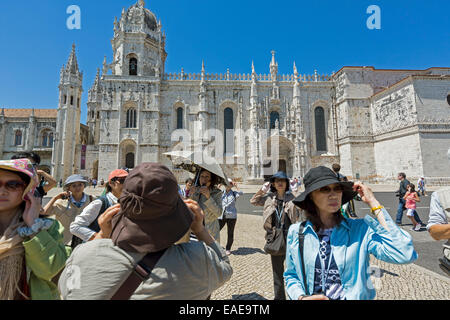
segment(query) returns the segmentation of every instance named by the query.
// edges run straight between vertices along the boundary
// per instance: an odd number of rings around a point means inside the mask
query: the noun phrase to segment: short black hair
[[[402,172],[401,172],[397,175],[401,176],[406,179],[406,174]]]
[[[340,165],[335,163],[335,164],[332,165],[332,170],[335,172],[339,172],[341,168],[341,167]]]
[[[190,183],[188,182],[192,183],[195,181],[191,178],[187,178],[189,179],[186,179],[185,184]]]
[[[272,193],[276,193],[277,191],[274,185],[274,181],[273,183],[270,183],[270,190]],[[285,179],[284,179],[286,182],[286,187],[285,192],[291,191],[290,190],[290,184],[289,180]]]
[[[26,158],[30,160],[35,164],[39,165],[41,161],[41,159],[39,155],[33,152],[22,152],[14,155],[11,159],[14,160],[20,159],[24,159]]]

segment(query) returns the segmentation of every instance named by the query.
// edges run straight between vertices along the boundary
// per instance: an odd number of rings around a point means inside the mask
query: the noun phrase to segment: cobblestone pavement
[[[235,240],[231,251],[230,260],[233,267],[233,276],[227,283],[212,294],[212,300],[273,300],[273,282],[270,256],[265,254],[263,250],[264,242],[264,231],[262,227],[262,217],[251,215],[238,215],[235,231]],[[450,279],[413,264],[405,265],[399,265],[389,264],[372,258],[371,263],[374,272],[372,277],[372,281],[377,291],[376,300],[445,300],[450,299]],[[221,243],[224,247],[227,238],[225,225],[221,232]]]

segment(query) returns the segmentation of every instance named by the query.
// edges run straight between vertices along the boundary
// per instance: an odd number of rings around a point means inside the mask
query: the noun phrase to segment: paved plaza
[[[272,272],[270,258],[262,249],[264,245],[264,231],[262,227],[262,217],[254,215],[239,215],[235,230],[235,241],[230,258],[233,269],[233,277],[222,287],[213,293],[212,299],[255,300],[274,299],[273,291]],[[371,263],[374,273],[372,280],[377,291],[376,300],[446,300],[450,298],[450,279],[413,264],[405,265],[393,265],[372,258]],[[226,245],[226,226],[221,232],[221,244]]]

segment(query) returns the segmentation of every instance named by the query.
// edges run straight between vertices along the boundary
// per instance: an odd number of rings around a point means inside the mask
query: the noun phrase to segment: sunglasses
[[[111,180],[114,182],[119,182],[120,184],[124,184],[125,180],[127,179],[125,178],[115,178]]]
[[[332,188],[328,186],[323,187],[319,189],[319,192],[327,194],[331,192],[332,191],[336,193],[341,193],[345,190],[344,189],[342,185],[339,185]]]
[[[27,185],[23,182],[19,181],[10,181],[4,182],[0,181],[0,188],[2,188],[4,186],[7,191],[13,192],[18,191],[25,188],[26,186]]]

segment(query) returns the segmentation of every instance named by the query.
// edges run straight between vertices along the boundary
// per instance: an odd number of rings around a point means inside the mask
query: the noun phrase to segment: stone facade
[[[88,109],[87,126],[78,126],[80,115],[79,99],[83,91],[82,86],[83,74],[79,71],[74,46],[67,65],[61,71],[60,93],[52,167],[56,179],[63,178],[75,172],[105,180],[112,169],[123,167],[132,167],[144,161],[160,162],[172,167],[164,152],[191,147],[198,150],[207,149],[223,166],[230,177],[243,181],[261,181],[278,170],[285,170],[289,176],[302,176],[312,167],[340,162],[343,173],[353,179],[375,182],[394,181],[399,171],[403,171],[413,180],[424,174],[430,183],[450,183],[450,168],[446,157],[450,144],[450,68],[432,68],[425,70],[378,70],[372,67],[344,67],[333,75],[301,75],[294,62],[292,75],[279,75],[275,52],[272,52],[267,74],[257,72],[252,64],[247,74],[232,74],[229,70],[222,74],[207,74],[205,63],[199,64],[199,73],[165,72],[166,38],[161,23],[151,11],[145,8],[145,2],[141,0],[122,12],[120,19],[114,20],[113,61],[109,63],[105,57],[102,69],[98,69],[94,84],[88,93]],[[181,182],[187,176],[180,171],[173,169]]]
[[[52,151],[56,129],[57,115],[55,109],[10,109],[2,108],[0,115],[0,159],[10,159],[15,153],[24,152],[33,152],[37,154],[41,157],[40,169],[51,172],[51,163]]]

